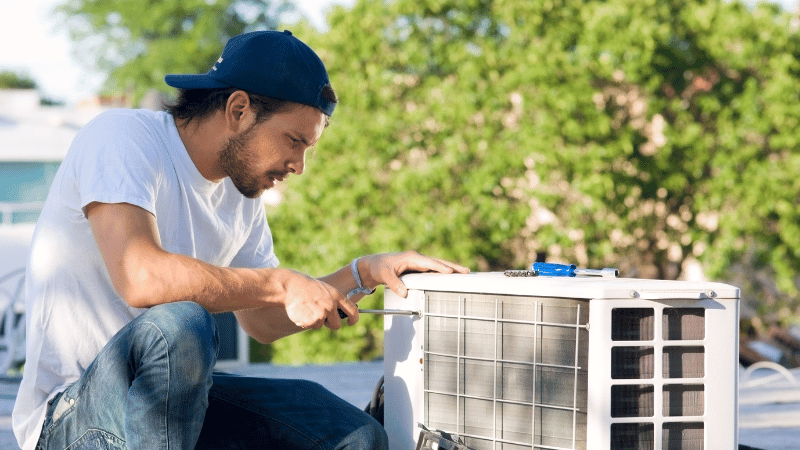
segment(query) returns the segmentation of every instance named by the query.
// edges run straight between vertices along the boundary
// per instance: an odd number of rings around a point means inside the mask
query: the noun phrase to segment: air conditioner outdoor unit
[[[420,429],[431,430],[464,448],[479,450],[565,449],[616,450],[729,450],[737,448],[738,321],[739,288],[719,283],[588,277],[509,277],[502,273],[414,274],[402,277],[410,293],[404,299],[386,290],[385,308],[412,311],[420,314],[385,316],[385,423],[392,450],[457,447],[441,445],[424,446]]]

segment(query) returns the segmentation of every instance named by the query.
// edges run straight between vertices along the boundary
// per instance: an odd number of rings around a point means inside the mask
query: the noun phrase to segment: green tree
[[[162,82],[165,75],[171,73],[204,73],[212,66],[229,38],[243,32],[277,27],[281,16],[293,10],[292,4],[284,0],[116,0],[110,1],[88,0],[71,0],[55,9],[64,19],[76,46],[75,56],[109,76],[103,90],[110,94],[130,96],[133,103],[137,103],[149,89],[158,89],[168,93],[168,87]]]
[[[2,71],[0,74],[0,89],[34,89],[37,87],[35,81],[26,75],[25,75],[10,71]]]
[[[292,181],[281,205],[269,214],[279,253],[285,264],[317,274],[327,273],[362,253],[409,248],[456,260],[480,270],[525,267],[541,252],[553,259],[591,267],[617,266],[625,276],[672,278],[681,276],[688,262],[697,260],[712,279],[730,279],[730,269],[740,262],[767,272],[778,285],[781,303],[797,302],[797,273],[800,263],[800,158],[797,147],[800,130],[798,61],[800,39],[789,15],[766,3],[752,9],[726,0],[393,0],[360,0],[349,10],[338,7],[329,17],[330,31],[320,36],[309,30],[298,34],[321,53],[342,101],[304,176]],[[380,355],[380,318],[366,317],[356,326],[333,333],[326,330],[304,333],[273,344],[277,361],[295,362],[365,358]],[[369,307],[380,306],[381,296],[364,300]]]

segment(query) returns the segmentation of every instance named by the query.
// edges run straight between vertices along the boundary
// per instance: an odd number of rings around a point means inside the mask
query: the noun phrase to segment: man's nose
[[[305,150],[299,156],[289,160],[286,165],[289,172],[300,176],[303,172],[305,167]]]

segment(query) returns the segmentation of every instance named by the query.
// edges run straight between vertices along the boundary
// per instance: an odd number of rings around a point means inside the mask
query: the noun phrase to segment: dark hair
[[[241,89],[233,88],[219,88],[217,89],[179,89],[177,101],[167,107],[167,111],[175,118],[190,121],[194,119],[203,119],[210,116],[218,110],[224,109],[231,94]],[[247,92],[253,109],[256,113],[256,122],[262,122],[281,110],[290,106],[293,102],[273,98]]]
[[[178,89],[178,99],[172,104],[167,106],[167,110],[174,118],[189,121],[196,119],[203,119],[211,115],[216,111],[225,108],[230,95],[241,89],[230,87],[232,88],[204,89]],[[295,102],[273,98],[245,91],[249,96],[251,105],[256,114],[256,123],[260,123],[266,120],[272,115],[292,106]],[[337,103],[338,99],[330,84],[326,84],[320,92],[323,97],[333,103]]]
[[[330,84],[327,84],[323,86],[321,90],[321,94],[324,98],[332,103],[338,103],[338,98],[335,92]]]

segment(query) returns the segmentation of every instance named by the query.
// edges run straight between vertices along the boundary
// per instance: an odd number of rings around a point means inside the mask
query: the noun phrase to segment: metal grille
[[[463,444],[475,450],[562,449],[577,450],[586,448],[588,335],[588,302],[584,300],[556,299],[458,293],[428,292],[426,296],[424,363],[424,426],[459,436]]]

